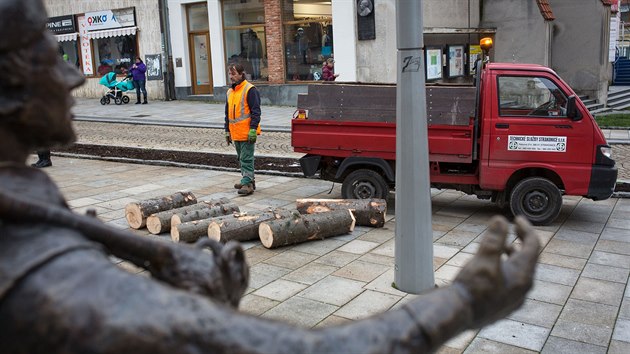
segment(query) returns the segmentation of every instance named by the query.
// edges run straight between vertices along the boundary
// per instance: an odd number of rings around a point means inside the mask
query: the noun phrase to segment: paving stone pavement
[[[438,353],[478,353],[482,352],[511,353],[630,353],[630,288],[627,283],[630,272],[630,199],[612,199],[596,202],[576,197],[565,197],[561,215],[552,225],[537,228],[543,246],[533,288],[523,307],[503,320],[482,329],[467,331],[447,342]],[[251,281],[239,309],[252,315],[278,319],[297,325],[315,328],[345,323],[396,307],[418,296],[393,289],[395,216],[390,209],[385,227],[380,229],[358,227],[350,234],[273,250],[266,249],[258,242],[244,242],[247,260],[251,268]],[[239,179],[238,173],[77,159],[54,156],[53,167],[44,170],[57,182],[74,212],[83,213],[89,208],[96,209],[100,219],[115,228],[128,229],[123,210],[126,203],[169,194],[180,189],[190,189],[200,199],[228,197],[244,211],[256,211],[272,206],[293,207],[296,198],[340,198],[340,185],[331,188],[331,183],[318,180],[265,175],[257,176],[257,191],[252,196],[238,197],[231,185]],[[432,199],[435,279],[437,284],[448,284],[477,249],[490,217],[501,212],[494,204],[450,190],[432,190]],[[140,269],[112,257],[124,269],[133,273],[145,273]],[[139,237],[147,235],[146,230],[132,230]],[[387,202],[394,206],[392,196]]]

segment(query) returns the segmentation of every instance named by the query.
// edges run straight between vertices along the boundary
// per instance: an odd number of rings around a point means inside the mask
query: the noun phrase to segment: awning
[[[85,37],[89,39],[93,39],[113,37],[131,35],[135,35],[138,27],[128,27],[95,31],[88,32]]]
[[[58,42],[71,41],[75,41],[77,38],[78,34],[79,33],[76,32],[72,33],[56,35],[55,36]]]

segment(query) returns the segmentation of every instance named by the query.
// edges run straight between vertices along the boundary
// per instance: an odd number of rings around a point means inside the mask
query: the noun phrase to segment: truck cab
[[[479,185],[482,189],[500,191],[496,197],[500,203],[508,199],[513,212],[534,219],[555,219],[560,208],[550,208],[549,204],[561,204],[561,194],[583,196],[595,200],[607,199],[612,194],[617,175],[614,161],[610,157],[611,149],[591,114],[570,87],[552,70],[541,65],[489,63],[484,70],[482,78],[480,156]]]

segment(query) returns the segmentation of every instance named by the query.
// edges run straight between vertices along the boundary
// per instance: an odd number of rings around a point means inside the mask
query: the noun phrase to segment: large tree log
[[[384,226],[387,207],[387,202],[383,199],[297,199],[296,204],[297,210],[303,214],[311,214],[331,211],[345,209],[352,211],[356,221],[356,225],[375,227],[379,228]]]
[[[171,227],[171,239],[175,242],[183,242],[190,243],[195,242],[202,237],[207,237],[208,227],[211,222],[234,218],[232,215],[225,215],[221,214],[220,216],[209,217],[209,218],[195,220],[178,224]]]
[[[275,209],[275,210],[264,212],[260,214],[233,214],[233,218],[224,218],[211,222],[208,227],[207,234],[209,238],[224,243],[230,240],[241,241],[253,240],[259,238],[259,225],[264,222],[290,217],[294,214],[300,214],[295,210]]]
[[[180,191],[168,196],[141,201],[134,203],[129,203],[125,208],[125,216],[130,228],[139,229],[145,226],[147,217],[153,214],[163,211],[188,205],[196,204],[197,200],[193,193],[189,191]]]
[[[290,218],[280,219],[261,223],[259,229],[259,236],[262,243],[266,248],[274,248],[298,243],[313,240],[349,233],[354,229],[355,219],[351,211],[347,210],[336,210],[328,212],[304,215],[300,214],[293,214]]]
[[[171,223],[171,228],[187,222],[198,220],[207,219],[220,216],[227,215],[240,212],[239,208],[236,204],[232,203],[228,203],[211,207],[211,208],[191,210],[190,212],[184,213],[176,213],[172,215],[170,223]]]
[[[200,202],[196,204],[190,205],[161,212],[149,216],[146,221],[147,230],[153,234],[159,234],[171,230],[171,218],[176,214],[186,215],[191,214],[195,211],[208,209],[230,203],[229,198],[222,198],[220,199],[214,199]],[[208,218],[206,217],[200,217],[199,219]]]

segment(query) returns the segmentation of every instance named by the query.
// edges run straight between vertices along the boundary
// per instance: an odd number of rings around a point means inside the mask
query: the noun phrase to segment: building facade
[[[104,59],[111,60],[113,68],[128,65],[135,54],[141,57],[151,66],[151,75],[147,85],[150,97],[224,101],[229,83],[227,69],[228,64],[238,63],[244,66],[250,80],[260,89],[263,104],[295,105],[297,94],[307,90],[307,85],[320,81],[323,62],[332,57],[338,82],[394,84],[396,80],[396,0],[121,0],[101,1],[45,0],[50,15],[49,28],[54,31],[60,44],[60,53],[78,66],[88,79],[86,84],[75,93],[79,96],[98,97],[105,91],[100,85],[98,69]],[[425,50],[425,75],[428,83],[464,83],[472,81],[474,62],[480,55],[479,38],[493,36],[495,45],[489,55],[493,61],[535,63],[552,67],[577,91],[605,102],[612,73],[608,48],[612,0],[581,0],[581,6],[574,6],[574,0],[423,0],[423,26]],[[106,15],[117,17],[116,25],[98,22]],[[66,26],[71,21],[73,28]]]
[[[52,31],[59,43],[59,50],[64,59],[76,65],[86,77],[86,84],[75,90],[73,94],[79,97],[101,97],[107,89],[98,83],[105,72],[113,70],[117,72],[119,81],[125,78],[123,67],[127,68],[134,63],[136,57],[141,57],[147,66],[148,80],[146,86],[150,99],[165,99],[163,35],[160,24],[160,2],[156,0],[122,0],[100,1],[44,0],[49,18],[47,26]]]
[[[264,103],[294,105],[297,94],[306,91],[306,84],[320,81],[323,62],[332,57],[335,61],[335,72],[339,74],[337,81],[368,83],[396,83],[396,37],[395,0],[210,0],[201,2],[194,0],[168,0],[168,13],[176,91],[179,98],[198,98],[223,100],[228,84],[227,66],[232,63],[242,63],[250,79],[259,87]],[[481,52],[477,43],[481,37],[494,34],[493,28],[480,28],[480,0],[425,0],[423,4],[424,14],[425,39],[429,54],[427,76],[429,81],[442,82],[468,82],[472,80],[471,65]]]

